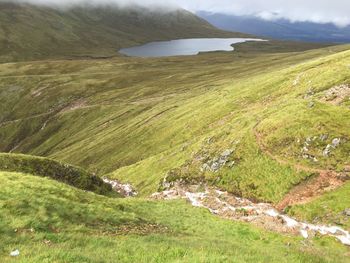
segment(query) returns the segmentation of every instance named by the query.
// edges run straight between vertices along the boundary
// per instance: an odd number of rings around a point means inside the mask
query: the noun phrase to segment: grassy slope
[[[327,222],[334,222],[350,230],[350,222],[349,217],[344,214],[344,211],[350,207],[350,183],[344,184],[344,186],[337,190],[326,194],[323,196],[307,204],[303,205],[294,206],[288,211],[291,215],[299,217],[309,221],[329,223]]]
[[[94,192],[99,194],[114,195],[112,191],[111,186],[103,182],[101,178],[94,176],[83,169],[59,162],[47,158],[37,157],[27,155],[7,154],[0,153],[0,171],[16,172],[27,173],[42,177],[47,177],[70,185],[80,189]]]
[[[0,257],[2,262],[13,262],[8,253],[14,249],[19,249],[21,254],[15,262],[180,262],[347,262],[346,254],[348,250],[333,239],[325,238],[317,238],[306,242],[298,237],[288,237],[262,231],[245,224],[226,221],[213,216],[206,210],[194,208],[182,201],[164,202],[154,202],[136,199],[113,199],[78,190],[57,182],[42,178],[16,173],[0,172],[0,206],[2,211],[0,215]]]
[[[302,98],[310,87],[309,80],[317,92],[348,80],[347,67],[349,52],[334,53],[349,48],[345,46],[294,53],[263,53],[258,56],[247,52],[208,54],[194,57],[150,59],[146,65],[143,59],[120,58],[106,61],[61,61],[5,64],[1,65],[0,103],[0,119],[3,123],[0,132],[0,146],[2,151],[15,151],[51,157],[78,165],[98,174],[114,173],[110,176],[133,182],[144,196],[156,191],[159,183],[169,170],[181,167],[180,176],[187,176],[189,170],[192,177],[203,176],[197,164],[192,162],[197,152],[213,157],[227,148],[237,148],[234,157],[238,162],[234,169],[225,169],[218,174],[206,173],[205,177],[221,187],[245,196],[275,202],[279,201],[291,186],[309,175],[297,172],[290,167],[278,164],[260,151],[252,129],[261,121],[257,129],[272,152],[279,156],[289,151],[290,162],[305,162],[296,154],[301,151],[293,141],[288,139],[290,129],[294,127],[293,135],[302,139],[322,131],[334,136],[340,135],[346,137],[349,125],[348,110],[340,107],[316,105],[312,110],[307,107],[309,101]],[[318,163],[318,166],[334,165],[340,157],[343,165],[347,157],[348,143],[344,143],[333,156]],[[305,77],[294,87],[294,81],[302,71]],[[209,137],[214,137],[210,146],[206,142]],[[280,127],[273,131],[270,127]]]
[[[77,7],[70,9],[55,9],[43,6],[22,5],[0,2],[0,61],[18,61],[40,59],[83,56],[92,57],[116,56],[118,49],[151,41],[190,37],[224,37],[243,36],[243,34],[226,32],[216,29],[203,20],[184,10],[174,11],[149,11],[138,8],[126,9],[120,9],[114,6],[96,7]]]
[[[319,102],[324,90],[338,84],[350,82],[349,68],[350,56],[349,46],[327,47],[315,45],[273,41],[265,43],[237,45],[235,53],[213,53],[190,57],[154,59],[120,58],[104,60],[58,60],[0,64],[0,151],[24,153],[45,156],[78,165],[101,176],[105,174],[134,184],[143,197],[158,190],[159,184],[169,171],[177,178],[203,179],[222,188],[246,197],[274,202],[281,200],[291,187],[310,175],[296,171],[292,166],[299,163],[310,167],[342,170],[349,163],[350,141],[350,113],[347,107],[329,105]],[[21,251],[20,262],[56,261],[93,262],[99,261],[142,262],[347,262],[348,249],[331,239],[317,237],[311,240],[268,233],[245,224],[229,222],[212,216],[208,211],[194,208],[182,201],[168,202],[153,202],[142,199],[119,200],[88,193],[51,180],[18,173],[0,172],[0,258],[6,262],[10,251],[17,248]],[[324,196],[307,205],[290,208],[289,213],[312,221],[342,224],[350,230],[349,221],[341,212],[350,205],[348,184],[340,189]],[[14,155],[0,155],[0,170],[16,171],[51,177],[52,168],[62,168],[60,164],[50,160]],[[67,55],[67,50],[74,50],[74,55],[111,55],[118,41],[121,46],[151,40],[147,37],[124,42],[114,38],[105,41],[110,44],[96,52],[90,47],[99,43],[89,43],[76,50],[75,31],[81,37],[86,29],[63,27],[63,35],[51,37],[52,43],[57,43],[57,39],[72,34],[71,46],[62,44],[55,56]],[[341,136],[342,142],[329,158],[322,158],[322,150],[329,141],[311,145],[310,150],[320,161],[315,163],[303,159],[300,153],[304,139],[328,133],[330,139]],[[214,158],[226,149],[235,149],[230,159],[237,162],[233,168],[226,167],[217,173],[202,173],[200,157]],[[37,45],[33,39],[40,39],[41,32],[51,32],[45,27],[24,47],[17,48],[7,59],[28,59],[46,57],[52,46],[45,43],[39,54],[26,53]],[[257,143],[256,132],[271,153],[288,161],[291,165],[282,165],[273,160],[260,149]],[[72,26],[73,18],[83,14],[80,10],[58,18]],[[28,27],[15,26],[17,32],[20,36]],[[58,12],[46,9],[51,18],[58,19],[51,12]],[[310,90],[314,95],[305,99]],[[324,47],[317,50],[308,50],[317,47]],[[91,31],[107,30],[98,28]],[[27,43],[21,39],[17,43]]]

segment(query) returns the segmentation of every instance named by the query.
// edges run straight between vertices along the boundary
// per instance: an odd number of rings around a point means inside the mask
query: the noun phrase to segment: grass
[[[306,242],[299,237],[283,236],[254,228],[247,224],[231,222],[217,218],[204,209],[195,209],[183,201],[157,202],[140,199],[114,199],[79,190],[52,180],[19,173],[0,172],[0,179],[2,183],[0,190],[0,234],[0,256],[3,262],[11,262],[15,259],[9,257],[9,253],[15,249],[19,249],[20,255],[15,262],[162,262],[348,262],[346,257],[347,249],[331,238],[315,238]]]
[[[344,211],[350,207],[350,184],[348,183],[344,185],[344,186],[337,190],[327,193],[321,197],[307,204],[295,206],[289,209],[288,213],[294,216],[307,220],[315,222],[321,222],[326,224],[330,222],[334,222],[338,225],[347,229],[350,229],[350,221],[349,217],[345,215]]]
[[[0,64],[0,151],[41,156],[49,159],[18,155],[0,155],[0,205],[0,252],[5,262],[11,260],[8,255],[16,247],[21,251],[20,262],[283,262],[347,262],[349,250],[330,238],[316,237],[310,240],[271,233],[245,224],[222,220],[201,209],[195,209],[183,201],[153,202],[145,198],[159,189],[164,178],[194,180],[204,180],[209,184],[251,199],[277,203],[296,185],[312,174],[298,171],[295,166],[342,171],[349,165],[350,139],[350,113],[346,104],[338,106],[321,102],[324,91],[336,85],[349,83],[350,50],[348,45],[331,47],[309,44],[271,41],[264,43],[250,43],[238,45],[235,52],[216,52],[195,56],[145,59],[121,57],[106,59],[49,60],[6,63]],[[348,206],[348,184],[341,189],[323,196],[307,205],[293,207],[287,212],[298,217],[327,224],[341,224],[348,229],[350,225],[342,213]],[[138,199],[121,199],[89,193],[49,179],[62,179],[62,173],[69,184],[88,190],[85,183],[96,186],[90,175],[105,176],[132,183],[140,194]],[[203,164],[220,156],[227,149],[234,150],[229,159],[234,165],[225,167],[216,172],[202,171]],[[327,158],[323,156],[323,149],[335,138],[341,138],[341,143]],[[307,153],[317,158],[317,162],[304,158],[302,149],[310,137],[311,141]],[[77,184],[71,181],[72,170],[79,178]],[[62,165],[71,162],[75,167]],[[321,140],[321,135],[327,135],[327,139]],[[284,160],[284,164],[275,160]]]
[[[80,168],[76,167],[46,158],[23,155],[0,153],[0,170],[3,171],[27,173],[30,174],[43,177],[47,177],[70,185],[80,189],[94,192],[98,194],[111,195],[115,195],[112,191],[111,186],[103,182],[101,178],[95,176]]]
[[[190,57],[147,59],[129,58],[118,58],[107,60],[46,61],[2,64],[0,77],[1,109],[0,149],[48,157],[72,163],[100,176],[106,175],[134,184],[143,197],[158,190],[160,183],[169,171],[176,170],[179,177],[204,178],[209,182],[222,188],[246,197],[276,203],[296,184],[312,174],[297,172],[292,166],[299,162],[311,167],[342,169],[347,163],[349,144],[349,111],[344,107],[321,104],[318,100],[324,90],[338,84],[349,82],[346,68],[349,62],[348,46],[329,47],[301,52],[290,52],[291,46],[287,46],[285,52],[281,52],[281,43],[276,43],[277,53],[270,46],[258,54],[241,51],[230,53],[213,53]],[[310,136],[318,136],[327,132],[330,141],[333,137],[343,137],[343,144],[328,158],[321,158],[323,144],[309,150],[318,154],[319,162],[315,163],[302,159],[300,152],[303,141]],[[225,168],[217,173],[201,173],[200,168],[202,163],[196,162],[195,157],[201,154],[213,158],[228,148],[236,148],[233,157],[237,164],[231,169]],[[283,165],[273,160],[260,149],[254,130],[261,134],[264,145],[275,155],[288,160],[289,164]],[[304,98],[311,88],[315,94],[314,98]],[[316,101],[314,108],[307,108],[310,100]],[[207,144],[208,138],[212,138],[212,143]],[[256,50],[254,45],[246,49]]]

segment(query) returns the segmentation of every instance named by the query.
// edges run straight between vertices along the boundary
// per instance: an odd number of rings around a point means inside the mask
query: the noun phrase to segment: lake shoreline
[[[250,38],[194,38],[192,39],[180,39],[176,40],[164,41],[151,42],[143,45],[127,48],[120,49],[118,53],[131,57],[139,57],[146,58],[180,56],[186,56],[197,55],[201,53],[211,52],[230,51],[234,51],[234,44],[244,43],[251,41],[266,41],[266,40]]]

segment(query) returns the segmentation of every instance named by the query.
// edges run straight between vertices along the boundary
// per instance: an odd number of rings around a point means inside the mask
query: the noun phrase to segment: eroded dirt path
[[[310,224],[305,222],[301,222],[278,211],[273,205],[265,203],[254,203],[246,199],[237,197],[227,192],[220,191],[214,188],[206,187],[202,185],[193,185],[189,186],[177,185],[169,190],[153,194],[150,198],[160,200],[187,199],[194,206],[208,209],[211,213],[226,219],[250,223],[268,230],[280,233],[289,234],[300,235],[306,238],[312,237],[316,235],[321,235],[334,237],[344,244],[350,246],[350,233],[342,228],[335,226],[329,226]]]
[[[283,211],[286,207],[300,204],[304,204],[309,202],[322,195],[327,192],[332,191],[340,187],[346,183],[350,179],[349,174],[344,173],[340,173],[330,170],[315,169],[301,165],[297,164],[292,166],[296,171],[309,173],[314,175],[308,178],[293,188],[289,192],[282,201],[277,204],[276,208]],[[272,154],[263,143],[263,139],[260,133],[256,130],[257,125],[253,130],[258,145],[261,151],[272,159],[281,164],[284,165],[290,166],[291,164],[285,160],[284,160],[279,157]]]
[[[279,202],[276,208],[282,210],[289,206],[300,204],[304,204],[309,202],[322,195],[327,192],[335,190],[343,185],[348,179],[345,175],[341,175],[335,172],[331,171],[321,171],[318,175],[309,178],[293,188],[284,198],[283,200]]]

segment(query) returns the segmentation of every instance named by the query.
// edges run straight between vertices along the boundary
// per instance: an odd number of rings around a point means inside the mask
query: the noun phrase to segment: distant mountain
[[[242,36],[242,34],[233,34],[219,30],[204,20],[185,10],[163,11],[152,11],[138,7],[126,9],[121,9],[115,6],[95,7],[89,6],[66,9],[57,9],[48,7],[25,4],[17,4],[0,2],[0,62],[18,60],[26,60],[46,58],[59,58],[63,56],[112,56],[117,54],[117,50],[123,47],[127,47],[150,41],[195,37],[225,37]]]
[[[273,21],[269,21],[251,16],[238,16],[204,12],[198,12],[198,15],[220,29],[232,31],[237,31],[256,35],[285,40],[297,40],[301,41],[324,42],[346,43],[350,41],[350,26],[344,28],[340,28],[332,24],[320,24],[308,22],[297,22],[293,23],[284,19]]]

